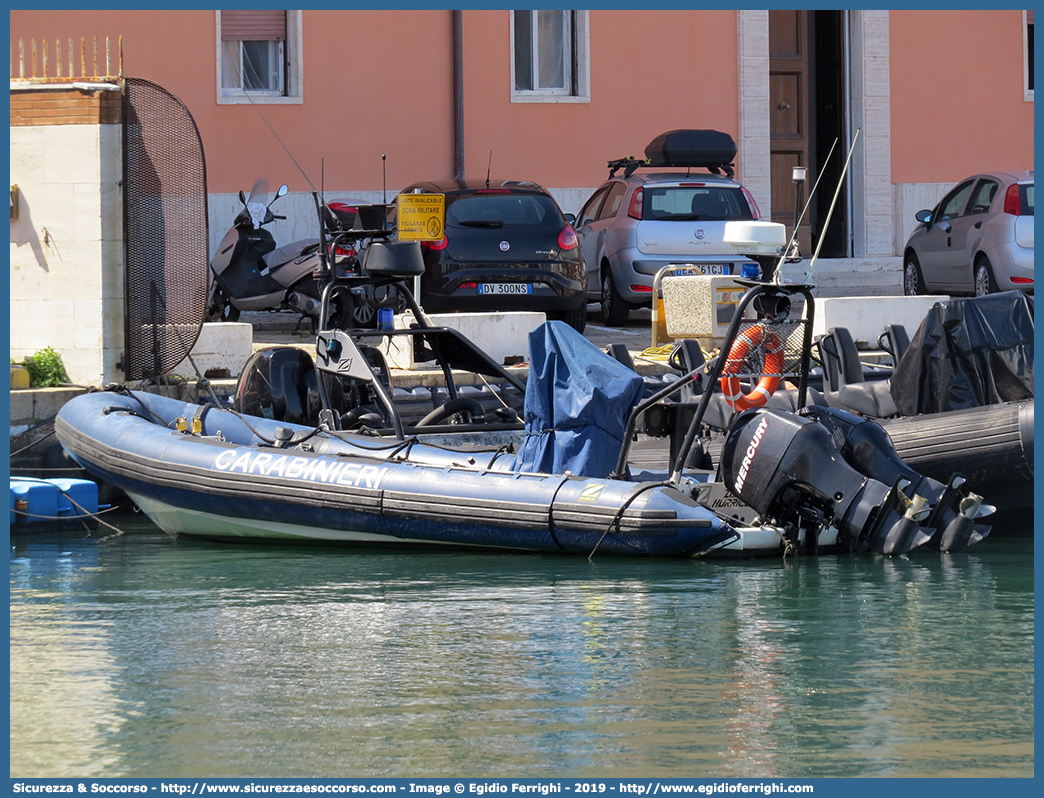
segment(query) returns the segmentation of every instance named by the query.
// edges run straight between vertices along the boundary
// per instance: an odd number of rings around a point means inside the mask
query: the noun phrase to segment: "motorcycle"
[[[258,178],[247,197],[241,190],[239,197],[244,206],[219,244],[210,264],[211,278],[204,321],[237,321],[242,311],[293,310],[310,320],[314,329],[319,316],[322,285],[316,278],[327,265],[340,274],[359,272],[358,249],[327,238],[303,239],[278,247],[271,233],[264,226],[285,216],[274,214],[270,207],[289,191],[284,183],[267,205],[261,199],[270,192],[267,178]],[[341,314],[347,326],[362,328],[375,326],[377,310],[384,306],[396,306],[398,298],[386,295],[374,296],[372,288],[368,292],[360,288],[340,300]],[[342,202],[323,203],[325,231],[334,234],[351,229],[357,216],[357,208]],[[321,249],[324,245],[329,247],[325,265]]]

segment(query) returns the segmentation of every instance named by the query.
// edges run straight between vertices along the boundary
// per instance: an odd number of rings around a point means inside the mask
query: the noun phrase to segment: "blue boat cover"
[[[564,322],[549,321],[532,331],[529,336],[530,368],[526,389],[524,420],[527,433],[516,456],[514,470],[519,472],[561,474],[568,471],[577,476],[606,477],[614,470],[620,451],[629,413],[644,395],[644,382],[638,374],[609,356]]]

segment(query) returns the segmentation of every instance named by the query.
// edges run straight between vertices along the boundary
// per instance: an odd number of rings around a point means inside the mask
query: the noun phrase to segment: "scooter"
[[[264,226],[285,216],[274,214],[270,207],[289,190],[284,183],[267,206],[262,199],[269,191],[269,180],[259,177],[248,196],[241,191],[239,197],[244,206],[219,244],[210,264],[212,279],[208,293],[205,321],[237,321],[242,311],[278,310],[297,311],[310,320],[314,329],[319,316],[321,288],[315,277],[324,268],[322,242],[319,238],[300,240],[278,247],[272,235]],[[346,301],[342,311],[346,326],[373,327],[378,307],[384,303],[360,289],[350,295],[350,308]],[[327,232],[352,229],[358,209],[345,203],[333,202],[323,205]],[[359,270],[359,258],[355,249],[332,246],[326,261],[342,274]]]
[[[271,203],[265,205],[261,198],[269,192],[269,181],[261,177],[254,184],[249,197],[240,192],[239,197],[244,206],[219,244],[210,265],[213,278],[208,295],[206,321],[237,321],[241,312],[274,309],[291,309],[313,318],[319,316],[318,290],[312,275],[319,262],[319,239],[297,241],[278,248],[271,233],[262,226],[286,217],[272,213],[271,205],[289,191],[285,184],[278,189]]]

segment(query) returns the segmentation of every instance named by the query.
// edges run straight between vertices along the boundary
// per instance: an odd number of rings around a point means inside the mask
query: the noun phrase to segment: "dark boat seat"
[[[848,329],[843,327],[834,327],[816,340],[824,368],[824,396],[829,406],[857,413],[870,418],[888,418],[900,414],[890,393],[890,380],[866,381],[855,343]]]
[[[689,372],[705,365],[705,360],[698,342],[694,340],[681,340],[671,355],[670,364],[678,373],[670,373],[644,376],[645,396],[651,396],[666,388],[670,384]],[[616,361],[637,372],[633,359],[625,344],[617,342],[608,345],[604,351]],[[702,393],[703,374],[698,379],[681,389],[673,398],[677,401],[686,401]]]
[[[632,370],[635,370],[634,363],[628,350],[625,344],[617,342],[609,344],[605,351],[611,357],[620,363],[626,366]]]
[[[902,324],[888,324],[879,338],[878,343],[881,348],[891,354],[894,368],[910,346],[910,338],[905,328]]]
[[[723,393],[715,392],[711,398],[704,416],[703,423],[714,429],[726,429],[731,422],[734,412],[731,406],[727,403]],[[798,400],[799,392],[796,388],[778,390],[770,397],[765,406],[793,412],[802,408]],[[827,401],[819,391],[809,386],[806,393],[806,405],[827,406]]]
[[[679,341],[669,358],[669,364],[680,371],[682,376],[696,369],[704,370],[706,366],[706,359],[699,342],[693,339],[684,339]],[[705,375],[701,374],[701,378],[694,381],[680,390],[680,401],[687,401],[702,394]]]

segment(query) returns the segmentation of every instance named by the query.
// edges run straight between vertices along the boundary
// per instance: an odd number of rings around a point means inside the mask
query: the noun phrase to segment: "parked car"
[[[611,327],[626,324],[630,309],[651,304],[653,279],[659,270],[668,265],[687,266],[704,275],[739,275],[744,264],[754,264],[723,241],[726,221],[758,220],[759,212],[752,194],[734,179],[731,163],[737,152],[731,135],[713,130],[679,130],[660,135],[645,149],[647,160],[621,159],[609,162],[610,176],[583,205],[575,221],[587,278],[587,298],[600,301],[604,322]]]
[[[920,224],[907,241],[904,251],[904,292],[908,295],[929,293],[982,295],[1017,289],[1032,294],[1034,282],[1033,171],[984,173],[967,178],[946,194],[934,209],[918,211],[915,217]]]
[[[445,195],[445,236],[439,241],[421,243],[426,270],[421,279],[420,304],[428,312],[543,311],[551,319],[563,320],[582,333],[585,328],[587,309],[584,276],[576,232],[554,199],[543,187],[528,181],[451,180],[415,183],[404,189],[403,193],[439,193]]]

